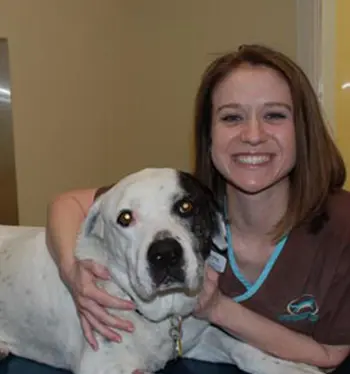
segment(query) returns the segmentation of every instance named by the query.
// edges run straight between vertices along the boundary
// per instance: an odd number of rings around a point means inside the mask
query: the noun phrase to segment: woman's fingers
[[[85,299],[94,301],[100,305],[106,308],[113,308],[121,310],[131,310],[135,309],[135,305],[132,301],[119,298],[112,296],[105,290],[96,286],[91,280],[90,282],[83,285],[78,290],[78,294],[77,296],[79,303],[83,302]]]
[[[133,331],[133,326],[131,322],[117,317],[112,315],[93,300],[89,300],[83,299],[80,304],[80,307],[82,310],[86,310],[96,318],[100,322],[105,325],[108,326],[119,329],[129,331],[129,332]]]
[[[93,275],[97,277],[105,280],[109,280],[110,278],[110,274],[107,268],[104,266],[95,262],[92,260],[81,260],[80,262],[83,267],[87,270],[91,272]]]
[[[219,273],[214,270],[213,268],[208,265],[206,265],[205,268],[205,278],[213,283],[217,283],[219,278]]]
[[[97,287],[96,282],[96,277],[90,269],[95,269],[95,271],[97,267],[105,268],[98,264],[97,264],[90,260],[84,260],[84,263],[80,264],[79,280],[78,285],[79,285],[77,290],[80,297],[85,297],[93,300],[102,306],[109,308],[121,309],[128,310],[135,308],[134,302],[111,296],[108,292],[101,288]]]
[[[121,336],[117,333],[105,325],[103,324],[98,320],[87,310],[82,310],[81,312],[85,318],[86,318],[89,323],[96,331],[109,340],[117,342],[121,342]]]
[[[69,280],[69,284],[73,293],[75,302],[80,315],[81,325],[86,339],[93,349],[98,349],[98,344],[94,334],[94,330],[109,340],[120,342],[122,337],[113,329],[126,330],[124,331],[133,332],[133,326],[131,322],[110,314],[107,309],[115,309],[117,314],[117,310],[131,310],[135,309],[135,304],[131,301],[112,296],[106,291],[95,284],[100,279],[110,279],[108,271],[105,267],[90,260],[85,260],[76,262],[76,267]]]
[[[83,329],[83,332],[86,339],[92,348],[92,349],[96,351],[98,348],[98,344],[96,339],[94,336],[91,326],[85,316],[81,315],[80,317],[82,329]]]

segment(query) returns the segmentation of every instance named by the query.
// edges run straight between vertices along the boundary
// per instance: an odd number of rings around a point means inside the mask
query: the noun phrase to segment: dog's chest
[[[123,344],[125,344],[127,349],[131,351],[135,350],[138,352],[142,352],[142,356],[145,361],[146,362],[140,363],[144,367],[149,371],[154,372],[163,368],[168,361],[177,357],[176,340],[173,335],[174,331],[174,327],[170,319],[155,323],[150,321],[144,320],[142,316],[134,316],[133,321],[135,328],[134,332],[132,334],[128,333],[123,336]]]

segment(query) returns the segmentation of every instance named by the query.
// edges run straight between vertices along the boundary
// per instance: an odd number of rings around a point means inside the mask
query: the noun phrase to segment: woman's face
[[[213,163],[217,169],[230,184],[244,192],[251,194],[255,194],[286,181],[291,170],[294,166],[296,157],[295,130],[293,119],[293,105],[290,90],[288,84],[277,72],[270,68],[262,66],[241,65],[223,80],[214,90],[212,100],[212,146],[211,150]]]

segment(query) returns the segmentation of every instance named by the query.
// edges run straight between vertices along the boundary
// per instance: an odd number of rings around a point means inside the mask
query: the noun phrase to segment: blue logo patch
[[[298,298],[291,301],[287,306],[287,310],[288,314],[279,315],[278,319],[281,321],[291,321],[295,322],[304,320],[308,320],[312,322],[316,322],[319,318],[318,311],[319,313],[319,308],[316,301],[314,296],[309,294],[305,294]]]

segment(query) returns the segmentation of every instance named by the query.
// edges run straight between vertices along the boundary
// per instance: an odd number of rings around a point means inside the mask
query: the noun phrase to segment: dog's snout
[[[148,252],[148,260],[151,266],[157,269],[162,269],[178,267],[182,265],[183,259],[183,250],[181,245],[176,239],[172,238],[166,238],[153,242],[150,246]]]
[[[162,285],[164,286],[168,286],[173,284],[184,283],[185,279],[185,276],[183,268],[184,262],[184,253],[181,245],[175,238],[164,238],[160,239],[156,239],[153,243],[150,244],[147,254],[147,260],[149,264],[149,268],[152,279],[157,287]]]

